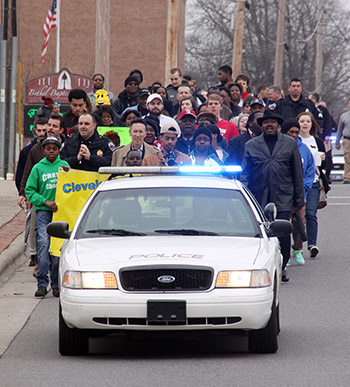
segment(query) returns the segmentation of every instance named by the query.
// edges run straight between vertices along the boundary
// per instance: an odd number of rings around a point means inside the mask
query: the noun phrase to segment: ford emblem
[[[163,275],[157,278],[158,281],[164,284],[171,283],[175,281],[175,277],[170,275]]]

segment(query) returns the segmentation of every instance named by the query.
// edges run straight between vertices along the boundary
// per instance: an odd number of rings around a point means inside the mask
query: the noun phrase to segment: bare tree
[[[316,17],[317,0],[289,0],[286,22],[284,73],[284,88],[287,88],[290,79],[297,77],[302,80],[305,95],[315,90],[316,31],[318,23],[322,23],[323,29],[323,51],[324,59],[322,77],[322,99],[326,101],[334,116],[338,117],[346,106],[346,100],[349,96],[350,74],[348,70],[350,63],[350,53],[348,49],[350,37],[350,27],[348,20],[350,13],[345,11],[338,6],[337,0],[330,0],[325,3],[321,21]],[[235,10],[235,2],[231,0],[196,0],[195,7],[196,13],[190,16],[186,36],[186,71],[196,77],[199,85],[206,88],[210,85],[217,83],[217,68],[224,64],[230,64],[232,59],[232,48],[233,32],[231,26],[231,17]],[[250,0],[245,13],[245,22],[242,71],[250,75],[253,91],[262,84],[269,85],[273,84],[274,60],[277,21],[278,1],[274,0]]]

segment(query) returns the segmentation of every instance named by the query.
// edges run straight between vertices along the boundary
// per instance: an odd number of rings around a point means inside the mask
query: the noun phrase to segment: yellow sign
[[[58,175],[58,177],[55,200],[59,210],[53,214],[53,221],[66,221],[69,225],[69,230],[72,230],[79,215],[83,207],[93,191],[104,181],[108,179],[110,175],[71,169],[67,173],[60,168]],[[55,256],[60,256],[60,250],[63,243],[63,239],[51,238],[51,254]]]

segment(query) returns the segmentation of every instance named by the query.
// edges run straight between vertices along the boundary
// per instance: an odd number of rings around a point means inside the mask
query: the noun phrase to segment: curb
[[[0,277],[5,273],[10,271],[14,271],[24,260],[22,256],[23,256],[25,250],[24,241],[24,232],[17,236],[7,248],[1,252],[0,257]]]

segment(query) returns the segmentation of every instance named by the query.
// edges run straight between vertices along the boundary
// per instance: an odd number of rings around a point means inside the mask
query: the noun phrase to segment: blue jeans
[[[320,194],[319,187],[320,189],[320,184],[318,181],[313,183],[311,190],[307,193],[306,200],[306,206],[305,210],[306,212],[305,216],[306,222],[306,229],[308,240],[308,247],[315,246],[317,245],[318,221],[317,223],[317,210]]]
[[[36,239],[37,245],[38,272],[36,276],[38,287],[47,287],[49,283],[49,271],[51,268],[51,288],[58,288],[58,265],[59,257],[51,256],[49,252],[50,248],[50,237],[47,233],[46,228],[48,224],[52,221],[52,217],[53,215],[52,211],[38,210],[36,213],[36,229],[37,235]]]

